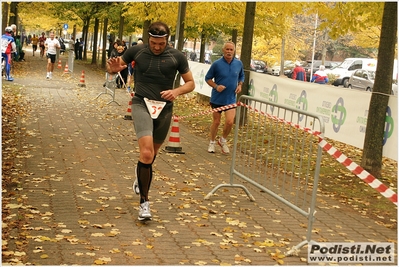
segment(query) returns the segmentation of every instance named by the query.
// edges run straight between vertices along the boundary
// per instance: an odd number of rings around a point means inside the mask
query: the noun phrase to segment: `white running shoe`
[[[215,143],[217,142],[213,141],[210,141],[208,148],[208,152],[211,153],[215,153]]]
[[[139,209],[139,213],[138,220],[140,221],[147,220],[151,220],[152,217],[150,211],[150,205],[149,201],[145,201],[147,202],[141,203]]]
[[[229,147],[228,149],[227,143],[226,141],[222,142],[220,138],[218,141],[218,145],[221,146],[222,150],[222,153],[227,154],[231,153],[230,152]]]

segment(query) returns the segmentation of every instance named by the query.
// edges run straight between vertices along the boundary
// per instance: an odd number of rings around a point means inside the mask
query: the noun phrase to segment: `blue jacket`
[[[239,81],[244,82],[244,74],[243,65],[241,61],[235,58],[229,63],[223,57],[213,62],[213,63],[205,76],[205,81],[213,79],[216,84],[223,85],[227,88],[221,92],[219,92],[213,88],[212,90],[210,102],[217,105],[227,105],[236,103],[236,96],[235,91]]]

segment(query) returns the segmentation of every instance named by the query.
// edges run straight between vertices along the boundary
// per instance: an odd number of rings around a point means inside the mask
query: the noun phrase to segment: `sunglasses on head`
[[[166,31],[162,30],[159,31],[155,30],[151,30],[148,32],[151,37],[159,38],[163,37],[167,37],[168,35]]]

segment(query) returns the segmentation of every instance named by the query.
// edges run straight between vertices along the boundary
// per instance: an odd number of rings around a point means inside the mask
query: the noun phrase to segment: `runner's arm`
[[[194,90],[195,86],[195,85],[191,70],[186,73],[181,75],[182,79],[183,79],[184,83],[183,85],[174,89],[163,91],[161,93],[162,98],[166,100],[171,101],[175,100],[179,95],[186,94]]]

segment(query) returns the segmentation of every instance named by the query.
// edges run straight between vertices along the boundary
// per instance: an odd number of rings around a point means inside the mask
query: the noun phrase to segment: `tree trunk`
[[[247,2],[246,7],[244,24],[243,41],[241,55],[241,60],[243,64],[245,72],[245,80],[242,86],[242,91],[240,95],[248,95],[249,73],[250,65],[252,50],[253,36],[254,22],[256,6],[256,2]]]
[[[123,39],[123,34],[124,18],[121,14],[120,18],[119,27],[118,39],[122,41]]]
[[[143,43],[148,44],[148,40],[149,36],[148,33],[148,29],[151,23],[151,21],[149,20],[145,20],[143,26],[143,32],[142,37],[143,35],[142,39],[143,37]]]
[[[184,28],[185,24],[186,10],[187,2],[182,2],[178,4],[180,5],[179,6],[178,25],[177,30],[178,28],[178,32],[176,33],[178,37],[177,42],[177,46],[174,47],[180,51],[184,50],[183,49],[184,43]],[[177,76],[176,74],[176,78],[174,83],[174,87],[176,88],[180,86],[180,84],[181,76],[179,72]]]
[[[9,9],[9,4],[6,2],[2,2],[2,23],[3,27],[2,32],[5,28],[5,27],[9,25],[8,23]]]
[[[238,31],[237,29],[233,29],[232,32],[232,36],[231,40],[234,44],[235,42],[236,47],[238,45],[237,42],[238,35]]]
[[[281,53],[280,66],[280,70],[279,75],[282,76],[284,75],[284,65],[285,65],[284,63],[285,59],[284,61],[285,47],[285,37],[282,38]]]
[[[92,60],[91,64],[97,64],[97,51],[98,43],[97,45],[98,39],[99,21],[99,19],[97,18],[95,18],[94,32],[93,35],[93,49]]]
[[[202,63],[206,62],[204,60],[205,51],[206,35],[203,33],[201,33],[200,51],[200,62]]]
[[[101,67],[104,68],[106,67],[107,53],[106,47],[107,45],[108,40],[107,39],[108,20],[108,18],[104,18],[103,29],[103,51],[102,56]],[[111,44],[109,48],[110,50],[111,46]]]
[[[243,95],[248,95],[249,90],[250,60],[251,62],[252,49],[253,37],[254,23],[256,7],[256,2],[247,2],[246,5],[244,24],[243,41],[242,47],[241,60],[243,64],[245,72],[245,79],[243,84],[241,93],[237,97]],[[246,112],[242,112],[240,118],[240,126],[246,117],[246,113],[247,109],[242,109]]]
[[[88,36],[90,21],[90,17],[89,17],[85,19],[84,24],[85,24],[83,28],[84,45],[83,50],[83,60],[86,61],[87,61],[87,44]]]
[[[11,2],[10,5],[9,21],[8,26],[12,24],[14,24],[18,26],[17,13],[17,4],[19,3],[15,2]],[[17,34],[18,32],[18,27],[17,29]]]
[[[392,79],[396,40],[397,24],[397,2],[386,2],[384,6],[379,47],[377,68],[374,86],[369,107],[367,125],[365,136],[361,166],[377,178],[381,176],[383,143],[384,135],[384,129],[386,126],[387,108],[392,86]]]

